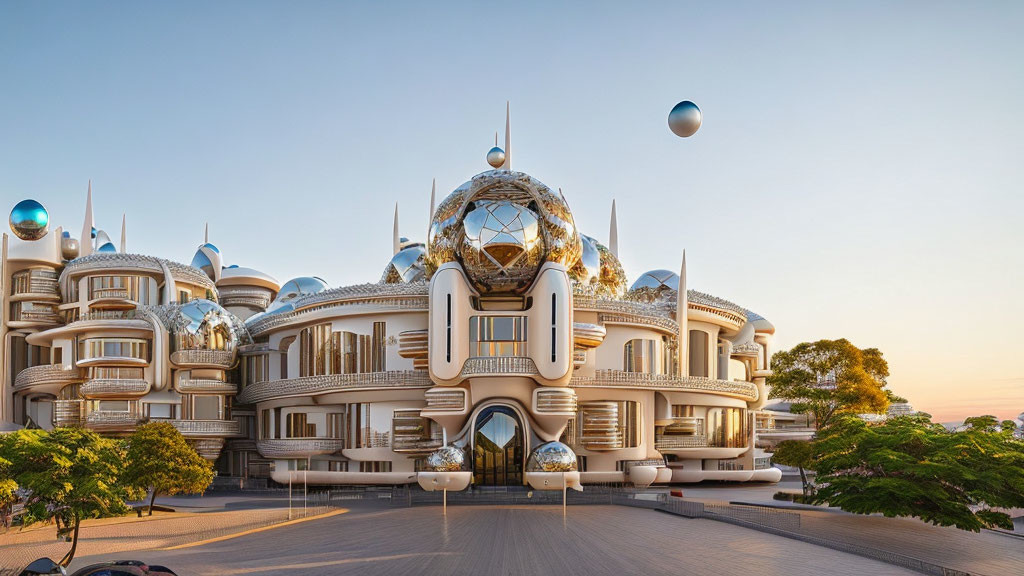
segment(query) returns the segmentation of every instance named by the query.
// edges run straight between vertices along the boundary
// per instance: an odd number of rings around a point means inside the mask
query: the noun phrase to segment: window
[[[708,446],[728,448],[745,448],[748,444],[748,431],[746,410],[742,408],[729,408],[711,407],[707,409],[706,423]]]
[[[57,348],[53,348],[52,353],[52,364],[57,365],[63,365],[63,348],[59,347]]]
[[[152,278],[135,276],[95,276],[88,278],[89,300],[109,298],[129,299],[144,305],[155,304],[150,294],[155,294],[155,282]]]
[[[527,338],[527,318],[523,316],[472,316],[470,320],[470,350],[471,356],[479,357],[512,356],[520,357],[527,354],[526,342]]]
[[[390,461],[365,461],[360,463],[360,472],[372,472],[374,473],[391,472],[392,464]]]
[[[79,341],[79,360],[83,360],[103,358],[135,359],[148,362],[149,356],[149,341],[141,339],[114,338],[92,338]]]
[[[689,375],[693,376],[706,378],[710,376],[708,360],[708,347],[709,337],[708,333],[700,330],[689,330]]]
[[[331,324],[323,324],[303,329],[299,335],[300,363],[300,376],[364,373],[385,370],[385,322],[374,322],[372,335],[363,335],[346,331],[334,332]]]
[[[624,371],[629,372],[652,374],[659,373],[657,361],[657,346],[660,342],[650,339],[634,339],[627,342],[624,346]]]
[[[307,414],[303,413],[289,413],[287,416],[286,433],[286,437],[291,438],[313,438],[317,436],[315,424],[308,423]]]
[[[591,450],[607,450],[636,447],[642,444],[642,420],[641,403],[633,401],[592,401],[581,403],[576,417],[570,420],[562,436],[563,442],[571,446],[579,446]]]
[[[214,395],[189,395],[188,397],[192,409],[191,414],[191,419],[200,420],[222,420],[223,411],[222,407],[223,397]]]

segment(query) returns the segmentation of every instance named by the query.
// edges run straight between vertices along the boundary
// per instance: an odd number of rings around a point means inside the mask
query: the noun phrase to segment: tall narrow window
[[[446,315],[446,362],[451,362],[451,340],[452,336],[451,332],[452,328],[452,299],[451,294],[447,294]]]
[[[557,328],[556,319],[557,315],[556,314],[556,294],[551,294],[551,361],[552,363],[556,362],[556,326]]]
[[[689,330],[689,375],[699,377],[709,377],[708,354],[708,333],[700,330]]]

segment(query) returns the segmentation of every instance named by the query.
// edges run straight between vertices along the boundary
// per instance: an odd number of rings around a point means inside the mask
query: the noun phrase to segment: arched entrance
[[[494,486],[523,485],[523,477],[525,437],[524,429],[516,412],[508,406],[496,405],[483,409],[476,418],[474,429],[474,484],[478,486],[487,485]]]

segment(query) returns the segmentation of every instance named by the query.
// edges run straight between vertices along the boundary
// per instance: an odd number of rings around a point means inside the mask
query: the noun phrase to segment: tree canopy
[[[775,446],[771,459],[778,464],[799,468],[801,478],[803,495],[806,497],[814,490],[806,475],[806,469],[814,469],[814,447],[810,442],[799,440],[785,440]]]
[[[931,523],[975,531],[988,527],[1013,528],[1010,517],[996,508],[1024,508],[1024,443],[1013,438],[1013,429],[989,416],[968,419],[966,430],[951,432],[925,418],[914,416],[892,418],[881,424],[869,424],[855,417],[843,416],[819,432],[813,445],[818,488],[815,500],[859,514],[881,513],[887,516],[912,516]]]
[[[37,429],[20,430],[6,435],[0,445],[0,453],[10,464],[11,477],[27,494],[25,501],[25,518],[27,522],[55,519],[58,525],[58,537],[70,536],[72,543],[71,549],[59,563],[66,567],[73,558],[77,547],[79,527],[82,519],[121,515],[130,511],[125,502],[135,494],[120,481],[120,475],[125,466],[125,451],[122,443],[79,428],[58,428],[48,432]]]
[[[139,427],[130,439],[130,446],[128,452],[128,466],[125,476],[126,482],[139,489],[150,491],[149,514],[152,514],[153,503],[158,494],[171,495],[182,493],[202,493],[212,482],[213,474],[212,465],[198,454],[187,442],[180,432],[171,424],[166,422],[150,422]]]
[[[771,387],[770,398],[787,399],[793,401],[791,412],[813,414],[818,429],[828,426],[837,415],[845,413],[884,413],[891,401],[903,401],[885,388],[889,370],[881,352],[875,348],[859,349],[846,339],[800,343],[790,350],[777,352],[772,358],[772,373],[767,382]]]

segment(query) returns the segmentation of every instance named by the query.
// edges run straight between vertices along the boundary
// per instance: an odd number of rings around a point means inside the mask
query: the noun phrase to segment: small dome
[[[575,453],[569,446],[557,441],[552,441],[537,446],[531,453],[526,465],[526,472],[569,472],[578,470],[577,459]]]
[[[388,284],[417,282],[425,280],[426,276],[425,264],[426,250],[425,245],[421,243],[408,243],[407,241],[402,243],[402,249],[394,255],[386,267],[381,279],[381,283]]]
[[[660,290],[665,289],[678,291],[679,285],[679,277],[677,273],[662,269],[645,272],[631,286],[630,290],[636,290],[640,288],[650,288]]]
[[[465,455],[464,451],[452,445],[448,445],[440,448],[427,456],[426,463],[427,467],[432,471],[441,472],[454,472],[463,470],[465,465]]]
[[[179,307],[173,312],[168,320],[172,351],[183,350],[217,350],[232,351],[240,344],[248,343],[248,337],[240,320],[216,303],[206,299],[195,299]]]
[[[16,204],[9,215],[9,224],[12,231],[20,240],[32,241],[40,239],[48,233],[49,217],[47,210],[38,201],[27,199]]]
[[[325,281],[318,277],[299,277],[288,281],[281,288],[276,298],[267,309],[266,314],[272,314],[288,312],[294,309],[294,302],[302,297],[318,293],[327,289],[328,287]]]
[[[117,247],[113,243],[108,241],[99,246],[96,250],[97,253],[118,253]]]
[[[575,283],[574,288],[578,293],[585,294],[618,297],[625,293],[627,282],[625,273],[618,258],[605,246],[595,239],[589,236],[581,234],[582,249],[580,257],[569,271],[570,276]]]
[[[219,281],[222,268],[222,258],[219,250],[213,243],[203,243],[197,250],[191,262],[191,266],[202,270],[209,278],[215,282]]]

